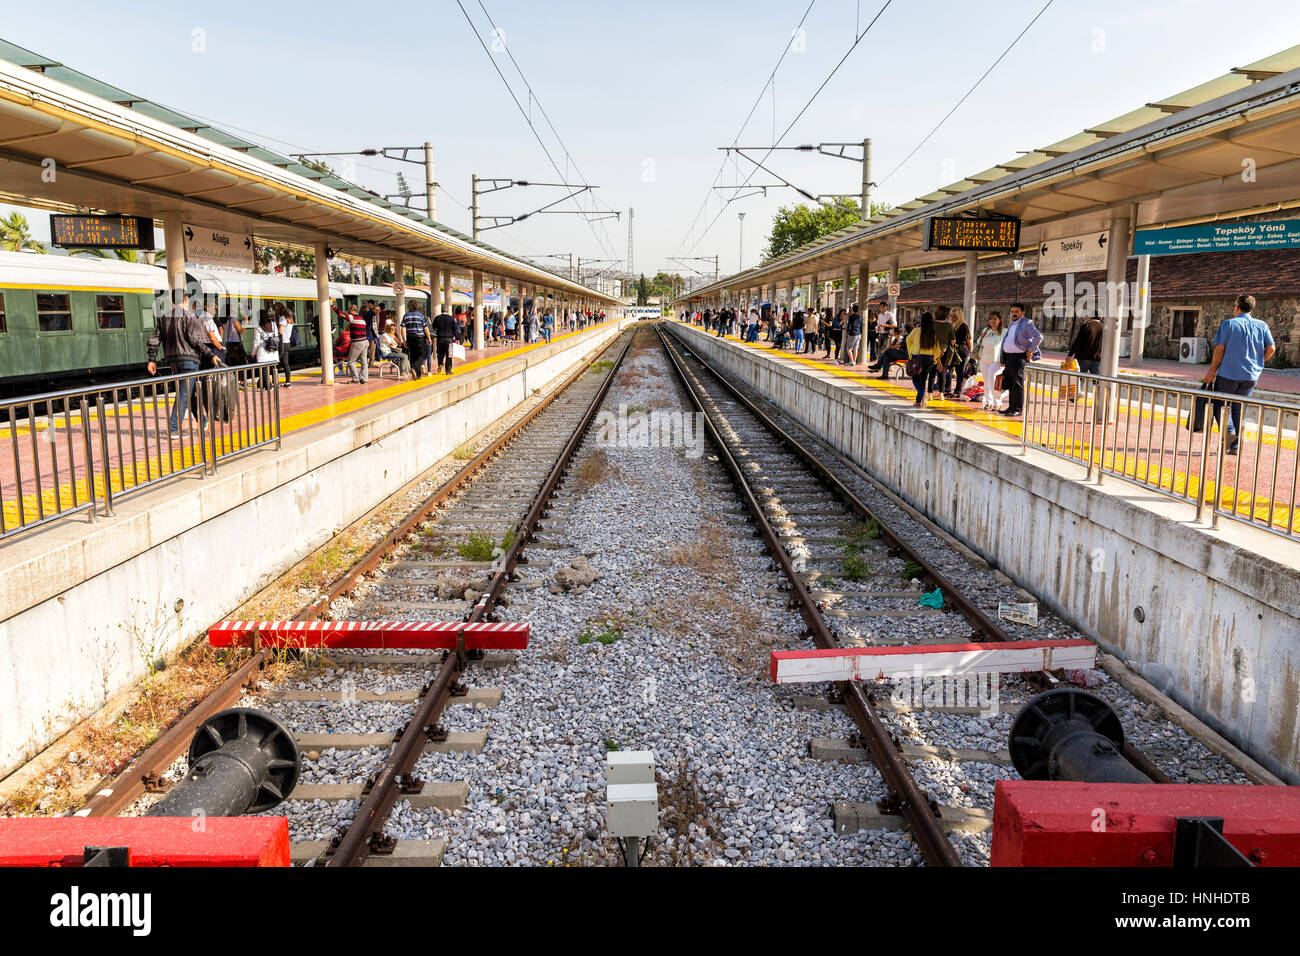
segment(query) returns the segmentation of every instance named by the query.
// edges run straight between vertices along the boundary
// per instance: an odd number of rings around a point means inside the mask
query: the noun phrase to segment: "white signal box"
[[[655,783],[654,768],[654,751],[612,751],[607,754],[607,783],[611,785]]]
[[[607,828],[610,836],[634,839],[656,835],[658,831],[657,785],[655,781],[653,751],[614,751],[607,754]]]
[[[657,787],[653,784],[616,784],[607,787],[607,828],[611,836],[633,838],[653,836],[658,832],[657,803]]]

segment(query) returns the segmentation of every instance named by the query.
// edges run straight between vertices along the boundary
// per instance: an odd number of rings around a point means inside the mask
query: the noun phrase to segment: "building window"
[[[6,333],[7,329],[5,307],[3,293],[0,293],[0,334]]]
[[[1172,316],[1170,339],[1177,340],[1184,337],[1196,337],[1200,313],[1200,309],[1173,309]]]
[[[98,326],[100,330],[120,330],[125,328],[125,318],[124,297],[120,295],[97,295],[97,312]]]
[[[40,332],[67,332],[72,330],[70,303],[70,295],[61,293],[38,293],[37,298],[38,328]]]

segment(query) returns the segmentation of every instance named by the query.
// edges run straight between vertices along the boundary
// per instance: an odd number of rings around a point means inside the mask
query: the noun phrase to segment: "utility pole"
[[[871,182],[871,138],[865,138],[862,143],[863,152],[862,161],[861,206],[861,221],[867,221],[871,215],[870,208]]]
[[[739,233],[738,272],[744,272],[743,261],[743,224],[746,213],[742,211],[738,213],[740,226]]]
[[[575,186],[565,183],[548,183],[500,177],[483,177],[473,174],[471,207],[472,221],[472,237],[477,240],[481,231],[505,227],[539,214],[560,215],[582,215],[590,221],[620,217],[622,212],[588,212],[579,208],[575,210],[557,210],[552,207],[598,187],[590,184]],[[479,195],[517,187],[529,186],[560,187],[571,190],[569,194],[529,212],[515,216],[479,216]],[[480,220],[489,220],[487,225],[480,226]]]
[[[423,145],[426,179],[426,210],[428,219],[436,222],[436,200],[435,193],[436,185],[434,174],[433,148],[431,143],[427,141]]]
[[[479,236],[479,187],[478,189],[479,178],[476,174],[472,174],[472,205],[471,209],[472,217],[472,238],[477,240]]]
[[[627,270],[629,274],[635,274],[633,262],[633,225],[634,209],[630,207],[628,211],[628,237],[627,260]]]
[[[842,198],[856,198],[861,204],[860,219],[866,221],[870,216],[871,174],[871,138],[866,138],[860,142],[850,143],[820,143],[815,145],[742,147],[735,146],[719,147],[723,151],[736,153],[755,166],[779,180],[778,184],[762,187],[765,195],[766,188],[777,188],[784,186],[791,188],[809,200],[827,205],[827,200]],[[746,151],[771,153],[777,151],[811,152],[860,164],[861,170],[861,186],[859,194],[828,194],[814,195],[773,171],[751,156],[746,155]],[[853,149],[862,149],[862,156],[853,154]],[[742,196],[732,196],[732,201]]]

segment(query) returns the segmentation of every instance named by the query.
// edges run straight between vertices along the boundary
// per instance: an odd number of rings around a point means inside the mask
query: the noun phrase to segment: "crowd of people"
[[[342,363],[352,382],[364,384],[368,379],[369,363],[384,361],[394,364],[401,374],[417,379],[436,370],[446,375],[452,374],[453,358],[464,358],[464,351],[472,346],[473,314],[466,311],[444,312],[429,318],[415,300],[398,322],[394,311],[379,308],[372,300],[363,306],[350,305],[346,314],[336,306],[341,325],[339,335],[334,344],[335,360]],[[483,328],[486,347],[551,341],[557,327],[556,315],[549,308],[540,314],[529,308],[490,312],[485,315]],[[604,311],[587,311],[563,313],[558,320],[560,332],[581,329],[605,319]]]
[[[823,349],[822,359],[853,367],[864,365],[885,380],[894,366],[901,365],[916,390],[915,406],[924,407],[932,394],[941,394],[950,400],[980,401],[985,410],[1013,418],[1023,415],[1026,365],[1040,358],[1043,336],[1034,323],[1029,307],[1015,302],[1006,321],[998,310],[990,311],[982,327],[973,332],[961,307],[940,305],[901,326],[887,304],[864,316],[855,303],[850,309],[797,310],[724,306],[678,316],[719,336],[734,335],[755,344],[764,325],[770,348],[812,355]],[[1238,397],[1250,396],[1276,347],[1267,323],[1254,317],[1255,297],[1242,294],[1236,299],[1233,316],[1220,323],[1204,385],[1213,392]],[[1100,375],[1104,323],[1096,311],[1076,329],[1068,347],[1064,369],[1092,375]],[[1216,424],[1225,404],[1229,406],[1226,428],[1227,455],[1236,455],[1243,406],[1238,402],[1207,398]]]
[[[735,335],[754,344],[765,329],[770,348],[823,358],[848,367],[865,367],[887,380],[893,367],[900,364],[916,390],[915,406],[924,407],[936,393],[953,400],[981,402],[985,409],[1011,417],[1023,414],[1025,364],[1039,356],[1042,337],[1025,305],[1012,304],[1007,323],[997,310],[990,313],[983,327],[973,333],[962,308],[940,305],[902,326],[887,305],[864,314],[857,304],[840,309],[746,309],[729,306],[680,316],[683,321],[691,321],[718,336]]]

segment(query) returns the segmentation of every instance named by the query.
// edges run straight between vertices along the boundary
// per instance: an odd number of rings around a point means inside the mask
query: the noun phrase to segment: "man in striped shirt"
[[[402,328],[414,379],[422,378],[429,344],[425,316],[415,305],[402,317]]]

